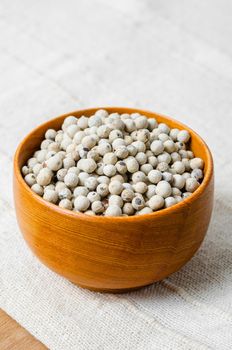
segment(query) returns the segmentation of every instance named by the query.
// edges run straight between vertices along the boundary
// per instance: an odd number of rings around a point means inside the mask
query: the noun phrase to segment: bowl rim
[[[104,222],[109,221],[117,223],[121,222],[134,221],[139,222],[153,219],[174,213],[182,210],[182,208],[190,206],[195,201],[198,199],[207,187],[210,182],[213,175],[213,158],[208,146],[205,142],[196,132],[186,125],[173,118],[167,116],[153,111],[136,108],[124,107],[102,106],[100,107],[95,107],[83,109],[80,109],[67,113],[58,116],[50,119],[34,128],[25,136],[19,144],[15,152],[14,159],[14,174],[13,179],[16,177],[23,189],[37,201],[49,209],[53,210],[59,214],[64,215],[70,218],[92,222],[96,221],[104,223]],[[68,116],[74,115],[77,113],[84,115],[86,113],[94,112],[100,109],[104,109],[111,113],[138,113],[146,115],[150,114],[157,118],[163,119],[163,122],[169,122],[177,124],[181,128],[187,130],[197,138],[201,145],[205,150],[207,162],[207,171],[206,171],[202,182],[196,191],[182,201],[170,207],[166,208],[147,214],[127,216],[119,216],[115,217],[109,216],[93,216],[78,212],[62,208],[55,204],[48,202],[31,190],[24,180],[19,165],[19,156],[24,145],[36,131],[50,123]]]

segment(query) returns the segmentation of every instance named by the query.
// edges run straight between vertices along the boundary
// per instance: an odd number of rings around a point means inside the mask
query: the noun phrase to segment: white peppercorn
[[[45,149],[43,149],[39,151],[38,152],[36,156],[36,158],[39,163],[43,163],[45,161],[47,153],[47,150]]]
[[[185,171],[185,167],[183,162],[181,161],[177,161],[173,163],[172,167],[175,171],[177,174],[183,174]]]
[[[181,142],[187,143],[189,141],[190,137],[190,135],[188,131],[186,130],[181,130],[177,135],[177,139],[180,143]]]
[[[52,144],[52,140],[46,139],[42,141],[40,146],[41,150],[46,150],[48,147],[51,142]]]
[[[177,136],[179,133],[179,129],[175,128],[173,129],[171,129],[169,135],[173,141],[177,141]]]
[[[88,118],[84,116],[80,116],[82,117],[78,118],[77,124],[80,129],[86,129],[88,126]]]
[[[51,157],[47,160],[46,161],[45,163],[48,168],[53,171],[57,171],[62,168],[63,162],[59,154],[55,154],[55,155]]]
[[[64,209],[72,210],[72,203],[69,199],[65,198],[63,199],[59,202],[59,206]]]
[[[65,182],[66,186],[71,187],[76,187],[79,181],[78,175],[73,172],[69,172],[65,175],[64,180],[64,184]]]
[[[30,158],[27,162],[28,167],[32,169],[37,163],[37,159],[35,157],[31,157],[33,158]]]
[[[75,209],[77,209],[79,211],[83,212],[87,210],[90,204],[90,202],[88,198],[82,195],[78,195],[75,199],[74,201],[74,205]]]
[[[59,152],[60,151],[60,147],[58,143],[57,142],[54,142],[50,143],[48,147],[48,151],[50,151]]]
[[[110,182],[110,180],[107,176],[103,175],[101,177],[100,175],[97,179],[99,184],[106,183],[104,184],[109,184]]]
[[[183,199],[187,198],[193,193],[189,192],[185,192],[182,194],[183,198]]]
[[[84,147],[89,148],[87,149],[91,149],[96,145],[96,141],[95,138],[89,135],[85,136],[84,136],[81,141],[81,143],[83,146]]]
[[[170,139],[168,135],[164,133],[160,133],[158,136],[158,140],[162,141],[163,145],[164,143],[165,142]]]
[[[191,159],[190,162],[190,166],[192,170],[193,168],[193,170],[198,168],[199,169],[203,169],[204,165],[204,161],[200,158],[196,158],[198,157]]]
[[[143,152],[138,152],[136,156],[135,157],[135,158],[139,164],[140,165],[142,165],[146,163],[147,161],[147,157],[145,153]]]
[[[177,200],[173,197],[167,197],[166,199],[165,197],[165,201],[164,205],[165,207],[166,208],[170,207],[176,204],[177,202]]]
[[[96,200],[98,201],[94,201],[91,205],[91,208],[94,213],[98,214],[104,212],[104,208],[105,210],[104,206],[100,200]]]
[[[95,171],[97,175],[103,176],[104,172],[103,173],[104,165],[104,164],[100,162],[98,164],[97,162],[97,167]]]
[[[148,174],[148,176],[147,176],[149,180],[152,184],[157,184],[160,180],[161,182],[162,177],[162,173],[158,170],[151,170]]]
[[[63,183],[65,182],[62,181],[58,181],[55,185],[55,189],[57,192],[58,193],[62,190],[68,187]]]
[[[53,184],[48,184],[50,185],[44,186],[44,192],[47,190],[56,190],[55,187],[55,185]]]
[[[148,126],[148,119],[144,116],[138,116],[138,117],[134,119],[135,123],[137,129],[146,129]]]
[[[56,204],[56,203],[58,200],[58,195],[56,191],[51,189],[46,189],[48,190],[44,191],[43,198],[44,199],[49,202],[54,203],[52,204]]]
[[[158,163],[164,162],[168,164],[170,163],[172,159],[169,153],[165,152],[163,152],[163,153],[157,156]]]
[[[50,184],[53,174],[51,170],[48,168],[43,168],[43,170],[42,168],[36,178],[36,181],[33,183],[37,182],[37,183],[42,186],[46,186],[46,185]]]
[[[110,164],[115,165],[117,161],[118,160],[116,155],[112,152],[108,152],[110,153],[106,153],[103,157],[103,163],[106,164]]]
[[[91,191],[95,190],[98,185],[98,183],[97,178],[90,176],[92,177],[89,177],[85,180],[84,185],[87,189]]]
[[[146,146],[144,142],[140,141],[134,141],[131,145],[135,147],[137,150],[137,152],[143,152],[143,154],[146,150]]]
[[[77,132],[78,131],[81,129],[75,124],[71,124],[73,125],[70,125],[66,128],[65,133],[72,139]]]
[[[64,121],[62,126],[66,127],[66,129],[69,125],[76,124],[77,124],[78,119],[74,116],[69,116],[67,117],[66,117]]]
[[[139,169],[139,164],[135,158],[131,158],[126,161],[127,171],[130,173],[134,173],[138,171]]]
[[[111,152],[112,148],[110,144],[107,142],[101,142],[103,143],[99,143],[98,148],[98,153],[102,156],[103,156],[107,153]]]
[[[109,191],[109,189],[108,184],[104,183],[100,183],[97,187],[96,190],[98,194],[102,197],[104,197],[108,195]]]
[[[87,196],[89,192],[89,191],[86,187],[82,186],[79,186],[75,188],[73,192],[73,196],[75,197],[82,196]]]
[[[129,216],[134,214],[135,211],[131,203],[125,203],[122,209],[123,214],[125,214],[129,215]]]
[[[172,196],[181,196],[182,193],[179,188],[175,187],[172,187]]]
[[[124,145],[122,145],[118,147],[117,148],[115,151],[116,158],[117,156],[120,159],[125,159],[127,156],[128,158],[129,152],[126,146]]]
[[[162,196],[158,195],[155,195],[150,198],[148,203],[150,208],[154,211],[161,209],[164,205],[164,198]]]
[[[124,189],[126,189],[133,190],[133,186],[129,183],[124,183],[122,184]]]
[[[79,185],[84,186],[85,182],[88,177],[90,177],[90,174],[89,174],[85,172],[80,172],[79,176],[78,174],[79,181]]]
[[[174,140],[167,140],[163,143],[164,147],[164,150],[169,153],[171,153],[175,152],[176,149],[175,144],[173,141]]]
[[[111,131],[111,129],[106,125],[101,125],[97,130],[97,135],[101,138],[108,138]]]
[[[188,150],[187,151],[187,158],[189,159],[193,159],[194,157],[194,155],[192,151]]]
[[[181,150],[180,149],[179,154],[181,157],[183,161],[183,158],[187,158],[188,160],[188,152],[185,150]]]
[[[149,199],[156,194],[156,185],[148,185],[147,190],[145,194],[148,199]]]
[[[137,139],[138,141],[142,141],[143,143],[147,143],[145,142],[149,141],[150,137],[150,134],[148,130],[146,129],[140,129],[139,131],[138,129],[137,135]]]
[[[157,166],[158,162],[157,158],[154,156],[149,156],[148,159],[148,163],[152,165],[153,169],[154,168]]]
[[[161,162],[157,165],[156,169],[161,172],[167,172],[169,169],[169,165],[165,162]]]
[[[126,147],[125,140],[121,138],[117,138],[119,139],[115,139],[112,143],[112,146],[114,150],[116,150],[120,147],[125,146],[126,149]]]
[[[162,196],[164,198],[169,197],[171,195],[172,191],[171,185],[166,181],[163,180],[159,182],[156,187],[156,194]]]
[[[134,157],[137,153],[138,152],[136,147],[131,144],[127,146],[127,149],[129,153],[129,155]]]
[[[120,216],[122,215],[122,211],[120,207],[116,205],[109,205],[105,212],[105,216]]]
[[[43,165],[39,163],[38,163],[34,165],[32,170],[35,175],[37,176],[39,172],[43,167]]]
[[[123,192],[123,187],[121,182],[119,181],[111,181],[109,185],[109,192],[114,195],[118,195],[121,194],[122,190]]]
[[[109,205],[115,205],[121,208],[123,205],[123,201],[121,197],[122,196],[116,195],[110,195],[109,198]]]
[[[70,169],[68,168],[73,167],[75,166],[75,162],[71,157],[67,157],[63,159],[63,168]]]
[[[85,210],[85,215],[93,216],[97,215],[91,210],[87,210],[86,212]]]
[[[91,173],[95,171],[94,170],[98,167],[97,166],[96,162],[92,159],[80,159],[77,164],[77,167],[81,170],[82,170],[87,173]]]
[[[174,198],[176,199],[176,203],[179,203],[184,200],[183,199],[181,196],[175,195]]]
[[[190,176],[196,179],[197,181],[203,178],[203,171],[201,169],[197,169],[197,168],[193,170],[192,171]]]
[[[171,154],[171,158],[173,163],[177,161],[181,161],[181,156],[178,154],[180,153],[174,152],[172,153]]]
[[[163,172],[162,175],[162,179],[170,183],[172,183],[173,179],[173,175],[171,173],[167,172]]]
[[[151,164],[147,163],[146,163],[142,165],[141,165],[140,169],[145,175],[149,175],[148,174],[152,169],[153,171],[153,168]]]
[[[43,196],[44,191],[42,186],[40,186],[40,185],[36,183],[32,185],[31,188],[33,191],[34,192],[40,196]]]
[[[176,145],[176,149],[177,151],[181,150],[185,150],[186,149],[186,145],[182,142],[176,142],[175,145]]]
[[[22,169],[22,173],[25,177],[28,173],[29,175],[29,170],[28,166],[23,166]]]
[[[115,165],[109,164],[108,164],[103,167],[103,171],[104,175],[109,176],[107,177],[111,177],[115,175],[116,173],[116,169]]]
[[[101,199],[101,198],[100,194],[94,191],[90,192],[89,192],[87,196],[87,197],[90,201],[92,203],[96,201],[100,201]]]
[[[61,200],[64,199],[71,199],[72,195],[72,193],[69,188],[65,187],[63,188],[58,191],[57,190],[56,188],[56,192],[57,191],[59,199]]]
[[[125,174],[127,171],[127,167],[125,161],[119,161],[115,164],[117,172],[120,174]]]
[[[53,129],[48,129],[45,134],[45,139],[55,140],[55,138],[57,134],[57,132]]]
[[[144,208],[136,212],[136,215],[140,215],[149,214],[153,212],[153,210],[152,209],[148,207],[144,207]]]
[[[137,182],[137,183],[133,185],[133,189],[134,187],[135,192],[143,194],[147,191],[147,187],[146,183],[142,182]]]
[[[186,180],[185,188],[187,192],[194,192],[199,186],[200,185],[198,181],[194,178],[191,177]]]
[[[45,160],[47,160],[56,155],[58,153],[54,151],[47,151],[46,155]]]
[[[148,121],[148,129],[151,131],[156,128],[157,128],[158,124],[155,118],[149,118]]]
[[[77,167],[73,166],[75,167],[71,167],[68,169],[64,169],[67,170],[68,173],[75,173],[77,175],[81,174],[80,173],[80,171]]]
[[[150,146],[151,150],[154,154],[155,156],[161,154],[164,150],[164,146],[162,142],[163,141],[158,140],[154,140],[151,144]]]
[[[144,208],[145,204],[145,202],[143,198],[144,197],[135,196],[132,200],[132,205],[135,210],[142,210],[140,209]]]
[[[185,171],[189,172],[190,171],[191,171],[189,159],[185,158],[183,158],[182,161],[183,165],[184,163]]]
[[[82,140],[86,135],[86,133],[84,131],[80,130],[81,131],[77,131],[74,136],[73,138],[73,142],[78,145],[79,144],[80,144]]]
[[[124,189],[121,194],[121,196],[124,202],[131,202],[135,195],[133,190],[131,189]]]

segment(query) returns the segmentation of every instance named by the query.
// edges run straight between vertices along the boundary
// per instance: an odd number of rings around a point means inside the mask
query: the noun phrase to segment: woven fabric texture
[[[176,0],[172,1],[154,0],[108,1],[104,0],[36,1],[27,0],[15,1],[0,0],[0,208],[0,306],[30,332],[52,350],[120,350],[181,349],[186,350],[213,349],[228,350],[232,348],[232,177],[231,153],[232,145],[232,65],[231,26],[232,2],[228,0]],[[75,109],[106,105],[140,107],[170,115],[192,127],[206,140],[214,155],[216,178],[215,207],[207,237],[195,257],[182,269],[165,280],[135,292],[121,295],[101,294],[90,292],[77,287],[44,267],[32,254],[24,242],[16,222],[12,196],[12,159],[17,144],[31,129],[49,118]]]

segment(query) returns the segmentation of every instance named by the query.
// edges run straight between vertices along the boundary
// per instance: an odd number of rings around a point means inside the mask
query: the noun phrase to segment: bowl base
[[[142,288],[150,285],[154,283],[152,283],[146,284],[141,286],[126,288],[113,289],[103,288],[94,288],[96,287],[87,286],[80,284],[72,282],[73,283],[77,286],[94,292],[105,293],[121,294],[138,290]]]

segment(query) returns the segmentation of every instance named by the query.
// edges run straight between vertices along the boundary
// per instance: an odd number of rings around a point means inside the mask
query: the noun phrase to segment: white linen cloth
[[[163,349],[213,349],[228,350],[232,348],[232,168],[231,162],[232,98],[232,28],[231,24],[232,2],[228,0],[176,0],[172,1],[154,0],[109,1],[105,0],[36,1],[28,0],[14,1],[0,0],[0,235],[0,306],[30,332],[52,350],[87,350],[92,349],[115,350],[134,349],[138,350]],[[206,140],[214,155],[216,175],[215,209],[206,239],[196,255],[185,267],[164,281],[132,293],[117,295],[93,293],[79,288],[49,270],[37,261],[25,244],[17,226],[12,197],[12,158],[17,144],[31,129],[49,118],[75,109],[105,105],[140,107],[170,115],[192,127]]]

